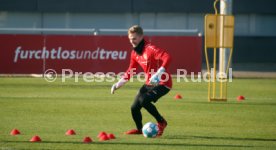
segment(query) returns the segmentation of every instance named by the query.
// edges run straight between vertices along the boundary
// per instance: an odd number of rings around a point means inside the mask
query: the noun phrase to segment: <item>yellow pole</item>
[[[214,56],[213,61],[213,76],[212,74],[213,80],[213,81],[212,80],[212,78],[210,81],[214,83],[212,85],[212,88],[213,92],[212,90],[213,95],[212,95],[213,97],[211,98],[215,99],[216,91],[216,56],[217,40],[217,31],[215,28],[215,34],[214,38],[215,44],[213,52],[214,53],[213,58]],[[219,0],[215,0],[214,5],[215,14],[217,15],[218,13],[216,5],[217,4]],[[215,21],[217,25],[217,17],[215,20]]]
[[[215,95],[216,92],[216,48],[214,48],[214,53],[213,66],[214,70],[213,68],[213,74],[212,78],[213,76],[213,81],[211,80],[213,83],[213,98],[215,98],[216,93]]]
[[[226,70],[226,74],[228,75],[231,61],[232,58],[233,48],[230,48],[230,55],[228,59],[228,64]],[[225,87],[226,85],[225,90],[225,98],[227,98],[227,81],[226,83]]]
[[[220,88],[220,97],[222,100],[223,94],[223,84],[224,76],[223,78],[221,70],[224,70],[223,65],[220,65],[220,72],[219,76]],[[224,53],[222,54],[224,55]],[[224,57],[225,56],[223,56],[223,57]]]
[[[207,51],[208,53],[207,48],[205,45],[205,55],[206,59],[207,69],[208,75],[207,73],[208,77],[208,81],[209,79],[208,86],[208,99],[210,102],[210,85],[211,87],[210,83],[211,79],[210,81],[210,72],[209,61]],[[205,42],[206,44],[206,39]]]
[[[205,45],[205,55],[207,68],[208,78],[209,81],[211,81],[210,78],[210,67],[209,62],[208,55],[207,51],[208,52],[206,44]],[[208,99],[210,102],[210,82],[208,82]],[[206,42],[206,37],[205,39],[205,44]]]
[[[218,2],[218,0],[215,0],[214,5],[215,14],[218,14],[217,10],[216,5]]]
[[[220,0],[215,0],[213,5],[214,5],[215,14],[213,15],[207,14],[205,17],[205,27],[204,25],[205,31],[205,54],[207,67],[208,79],[209,79],[208,86],[208,101],[227,101],[227,85],[229,69],[231,63],[233,44],[229,44],[233,42],[232,35],[233,37],[233,17],[228,15],[221,14],[221,15],[218,14],[218,10],[216,6]],[[208,51],[212,49],[213,55],[213,64],[209,62],[210,59],[208,55]],[[226,6],[226,0],[221,0],[224,4],[224,9],[221,4],[221,10],[225,12]],[[217,56],[219,56],[219,63],[217,63]],[[229,50],[229,54],[225,52],[227,52],[227,47]],[[231,55],[228,57],[226,56]],[[219,71],[216,70],[219,69]]]

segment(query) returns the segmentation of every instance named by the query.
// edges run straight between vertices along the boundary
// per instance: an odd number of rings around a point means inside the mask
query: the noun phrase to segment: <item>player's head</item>
[[[131,27],[130,27],[128,31],[128,37],[130,42],[133,47],[135,47],[142,41],[143,37],[143,30],[140,26],[136,25],[135,25]]]

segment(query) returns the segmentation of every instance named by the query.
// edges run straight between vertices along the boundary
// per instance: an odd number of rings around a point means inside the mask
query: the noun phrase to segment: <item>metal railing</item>
[[[89,29],[83,29],[65,28],[0,28],[0,34],[93,34],[97,31],[93,28]]]
[[[40,34],[44,35],[51,34],[64,34],[69,35],[67,34],[74,35],[126,35],[128,30],[126,29],[103,29],[105,28],[100,29],[90,28],[92,29],[84,28],[80,29],[74,28],[0,28],[0,34]],[[165,35],[178,36],[182,36],[201,35],[201,33],[197,30],[199,29],[144,29],[144,34],[147,35]]]
[[[180,35],[178,36],[183,35],[198,35],[199,33],[198,29],[144,29],[144,34],[147,35]],[[115,35],[126,35],[128,30],[126,29],[100,29],[97,31],[99,35],[106,35],[110,34]]]

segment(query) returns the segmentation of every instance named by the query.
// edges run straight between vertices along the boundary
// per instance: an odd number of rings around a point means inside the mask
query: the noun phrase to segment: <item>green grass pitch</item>
[[[156,105],[161,113],[168,120],[168,125],[163,136],[159,138],[148,139],[140,135],[129,136],[123,134],[123,132],[134,127],[130,112],[130,106],[132,103],[135,95],[142,84],[138,82],[129,83],[120,89],[113,95],[109,94],[112,83],[98,83],[94,82],[90,83],[85,83],[81,78],[77,84],[73,79],[68,80],[63,84],[60,78],[51,84],[40,78],[18,78],[2,77],[0,80],[0,150],[35,149],[70,149],[74,150],[78,149],[123,150],[132,150],[141,149],[153,150],[170,149],[170,150],[195,149],[276,149],[276,79],[234,79],[232,83],[229,83],[229,93],[227,102],[215,102],[209,103],[207,100],[207,83],[179,82],[178,84],[174,78],[174,86],[170,93],[160,99]],[[115,134],[116,139],[102,142],[97,139],[97,135],[100,131],[104,131]],[[143,109],[143,122],[156,121]],[[43,141],[39,143],[32,143],[28,141],[35,135],[39,135]],[[90,136],[95,142],[88,144],[82,143],[82,139],[86,136]],[[9,134],[14,127],[21,131],[22,135],[12,136]],[[77,134],[73,136],[66,136],[65,133],[67,129],[74,129]],[[237,102],[235,98],[239,95],[244,95],[247,99],[242,102]],[[179,93],[182,95],[183,99],[174,101],[173,96]]]

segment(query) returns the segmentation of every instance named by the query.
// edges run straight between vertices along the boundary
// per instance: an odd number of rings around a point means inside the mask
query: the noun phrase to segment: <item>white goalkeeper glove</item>
[[[118,81],[118,82],[112,85],[111,90],[111,94],[114,94],[115,90],[119,89],[119,88],[125,84],[128,80],[126,80],[122,78]]]
[[[152,75],[150,79],[149,78],[150,84],[155,84],[153,85],[159,84],[161,76],[165,71],[165,68],[164,67],[160,67],[156,73]]]

